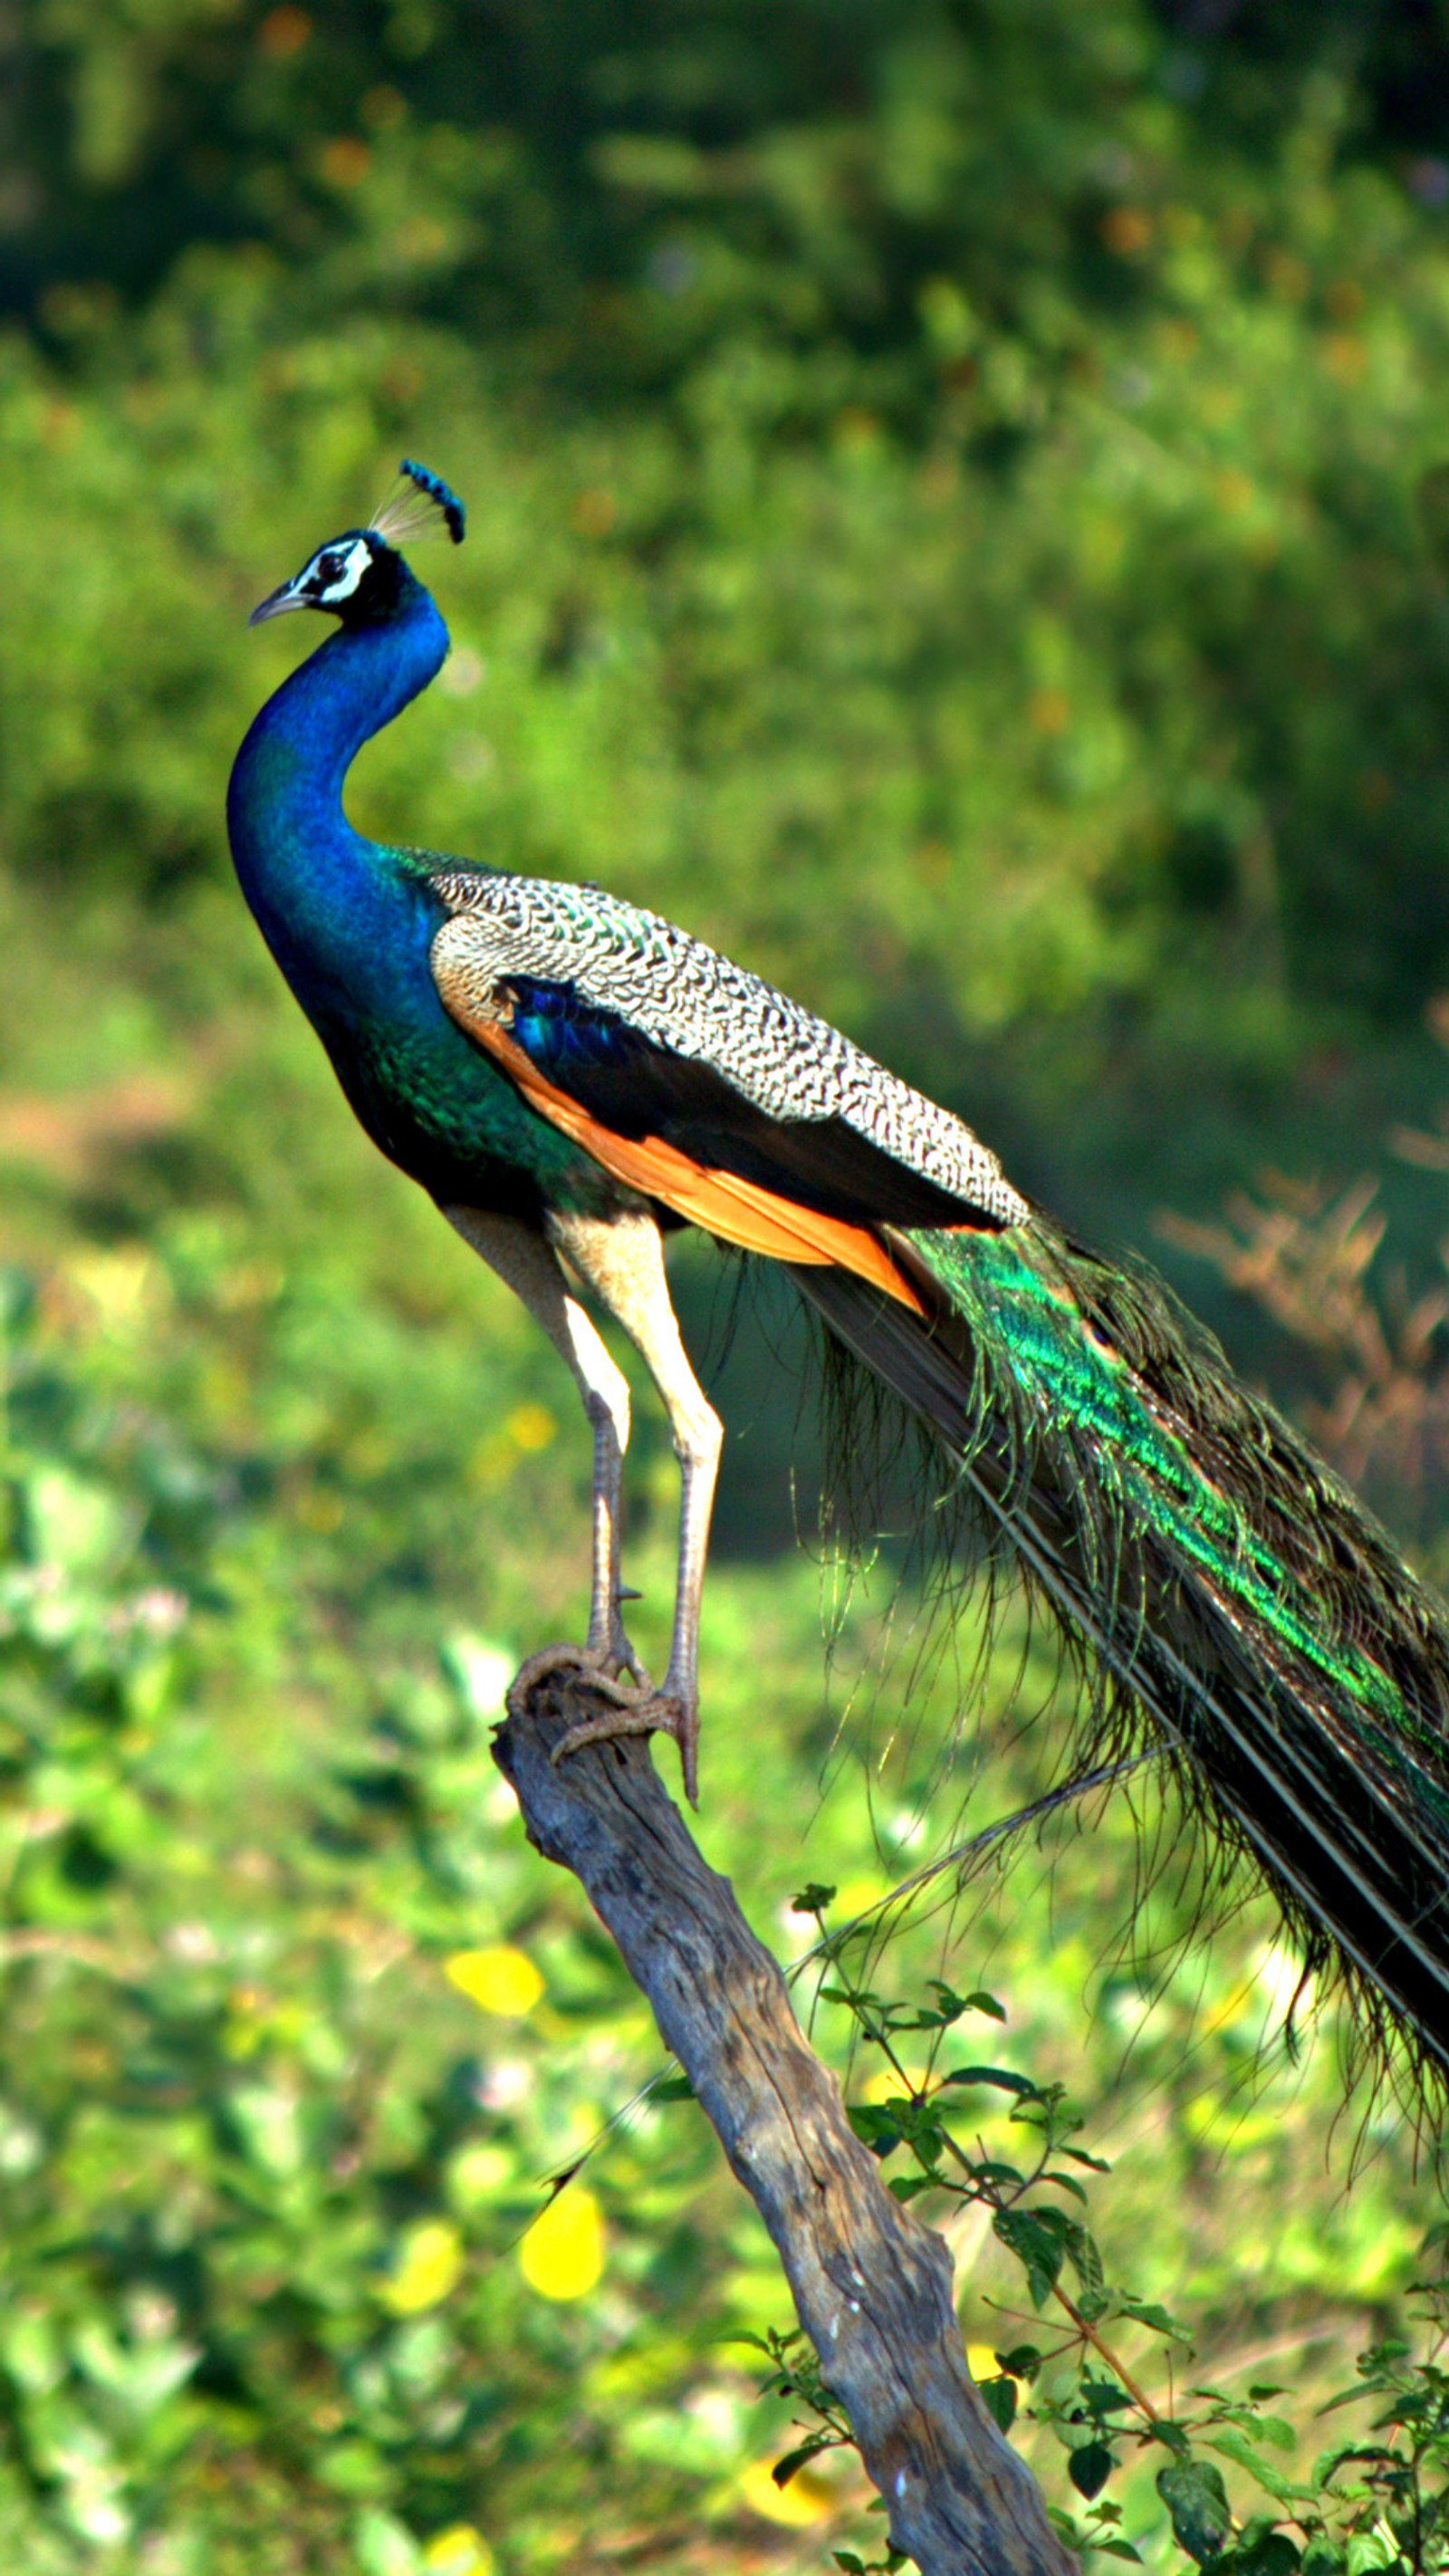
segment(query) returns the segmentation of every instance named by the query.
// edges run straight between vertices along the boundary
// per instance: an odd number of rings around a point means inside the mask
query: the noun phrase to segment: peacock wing
[[[529,1101],[617,1177],[727,1241],[785,1260],[841,1264],[915,1307],[920,1299],[875,1231],[882,1226],[999,1229],[1028,1213],[989,1152],[962,1123],[865,1056],[837,1031],[671,924],[592,889],[456,870],[433,880],[451,914],[432,944],[433,973],[446,1008],[515,1080]]]

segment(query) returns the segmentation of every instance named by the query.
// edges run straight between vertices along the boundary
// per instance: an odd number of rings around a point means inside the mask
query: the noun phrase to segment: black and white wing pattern
[[[851,1225],[1005,1228],[1025,1221],[1030,1209],[968,1126],[880,1065],[829,1024],[661,917],[589,887],[450,869],[432,880],[450,915],[432,944],[434,978],[450,1012],[500,1058],[523,1057],[539,1085],[561,1095],[604,1136],[638,1147],[655,1141],[702,1171],[719,1173]]]

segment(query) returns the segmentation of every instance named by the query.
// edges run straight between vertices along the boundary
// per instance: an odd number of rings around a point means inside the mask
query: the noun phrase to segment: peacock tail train
[[[1207,1813],[1269,1882],[1303,1954],[1305,1973],[1345,1990],[1364,2048],[1380,2066],[1403,2047],[1419,2095],[1441,2102],[1449,2077],[1449,1624],[1364,1508],[1272,1409],[1243,1386],[1212,1339],[1150,1272],[1106,1264],[1036,1217],[1000,1232],[893,1231],[889,1241],[927,1309],[921,1317],[842,1270],[796,1267],[795,1282],[840,1343],[947,1444],[974,1515],[1113,1686],[1085,1692],[1073,1760],[1088,1768],[1133,1742],[1165,1752],[1191,1811]]]

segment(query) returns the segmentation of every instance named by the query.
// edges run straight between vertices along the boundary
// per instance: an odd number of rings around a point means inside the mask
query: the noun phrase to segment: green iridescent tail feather
[[[930,1309],[927,1323],[841,1272],[796,1270],[796,1282],[846,1348],[938,1433],[959,1460],[962,1492],[999,1552],[1010,1553],[1104,1681],[1086,1694],[1075,1758],[1089,1764],[1133,1741],[1157,1741],[1216,1839],[1250,1856],[1272,1887],[1301,1946],[1306,1970],[1346,1990],[1362,2036],[1380,2063],[1393,2056],[1440,2098],[1449,2088],[1449,1617],[1407,1570],[1386,1534],[1286,1423],[1236,1379],[1217,1345],[1149,1272],[1110,1266],[1036,1220],[1002,1233],[914,1233],[890,1238]]]

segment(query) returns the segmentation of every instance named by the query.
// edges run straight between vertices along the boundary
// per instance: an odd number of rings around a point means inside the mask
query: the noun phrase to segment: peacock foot
[[[522,1664],[506,1694],[510,1702],[559,1672],[576,1672],[604,1695],[626,1699],[637,1689],[650,1690],[652,1686],[647,1670],[622,1630],[607,1644],[562,1642],[540,1649]],[[624,1680],[625,1673],[633,1676],[633,1681]]]
[[[562,1643],[539,1650],[520,1669],[508,1693],[510,1705],[537,1684],[562,1671],[574,1671],[613,1706],[572,1726],[551,1752],[554,1765],[588,1746],[657,1733],[667,1734],[679,1745],[686,1793],[691,1804],[697,1806],[698,1711],[683,1696],[654,1686],[645,1674],[631,1684],[620,1677],[612,1651]]]

